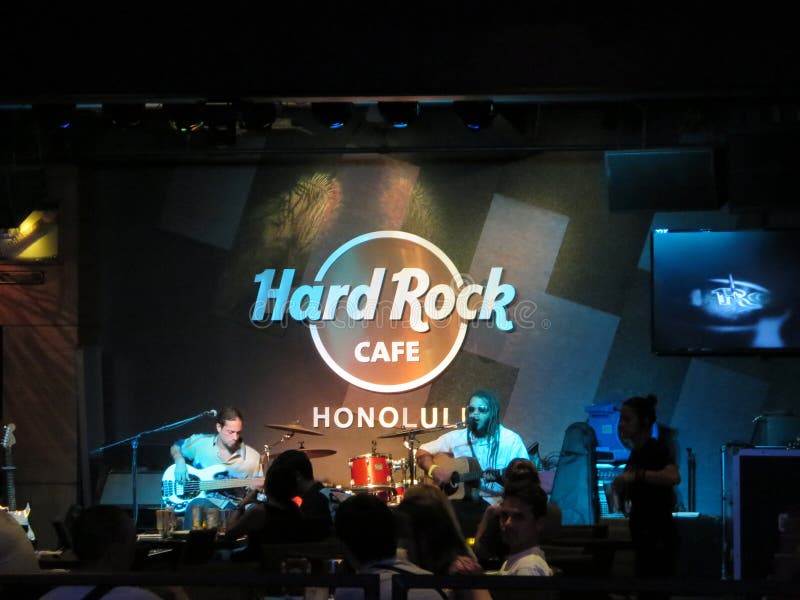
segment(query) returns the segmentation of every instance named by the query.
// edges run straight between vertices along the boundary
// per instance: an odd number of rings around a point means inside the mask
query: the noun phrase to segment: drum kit
[[[404,438],[404,445],[408,451],[407,458],[393,459],[391,454],[378,453],[376,441],[372,441],[372,449],[370,453],[352,457],[347,461],[350,470],[349,493],[368,493],[377,497],[388,504],[396,504],[402,500],[406,486],[417,482],[415,456],[419,443],[416,439],[416,435],[456,428],[456,425],[444,425],[432,428],[402,428],[396,431],[378,436],[379,439]],[[271,446],[264,445],[265,464],[269,464],[271,448],[290,439],[296,434],[322,436],[321,432],[303,427],[296,423],[289,424],[266,424],[264,427],[285,432],[280,440]],[[311,459],[326,457],[336,454],[337,450],[305,448],[301,441],[298,450],[303,452]]]

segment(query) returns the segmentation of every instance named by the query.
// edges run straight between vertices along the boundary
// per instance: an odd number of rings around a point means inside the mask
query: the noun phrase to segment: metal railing
[[[544,577],[487,575],[475,576],[449,576],[392,574],[392,600],[406,600],[410,590],[421,588],[434,589],[488,589],[495,593],[517,591],[554,591],[597,595],[614,593],[641,592],[661,592],[676,596],[740,598],[753,596],[775,598],[800,598],[800,582],[732,581],[682,578],[645,580],[624,578]],[[170,586],[238,588],[242,590],[253,590],[253,595],[258,598],[258,590],[264,587],[293,589],[308,588],[360,588],[364,590],[366,600],[378,600],[380,583],[378,574],[328,574],[324,575],[302,574],[276,574],[232,568],[206,571],[103,573],[47,573],[0,575],[0,597],[12,597],[9,592],[19,593],[28,590],[40,590],[58,586],[81,585],[106,585],[147,587]]]

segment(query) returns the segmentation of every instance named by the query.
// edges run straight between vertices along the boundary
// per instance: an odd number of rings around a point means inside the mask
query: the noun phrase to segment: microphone
[[[443,426],[446,429],[455,429],[467,425],[467,422],[462,421],[458,421],[458,422],[451,424],[450,424]]]
[[[213,409],[208,410],[203,412],[203,416],[214,417],[215,419],[218,415],[218,411],[214,409]]]

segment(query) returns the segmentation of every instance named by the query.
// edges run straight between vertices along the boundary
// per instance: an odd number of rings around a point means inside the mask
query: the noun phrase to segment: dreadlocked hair
[[[499,402],[496,396],[493,392],[482,389],[477,389],[471,394],[470,398],[478,397],[486,401],[489,409],[486,434],[489,444],[489,452],[487,468],[493,469],[497,469],[497,457],[499,449],[500,420],[499,411]]]

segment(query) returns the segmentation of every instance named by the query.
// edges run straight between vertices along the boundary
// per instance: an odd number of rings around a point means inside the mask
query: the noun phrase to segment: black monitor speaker
[[[99,503],[127,507],[132,506],[132,484],[130,472],[110,472],[107,477],[101,495]],[[137,502],[140,507],[160,507],[162,499],[162,473],[154,472],[139,472],[137,478]]]

